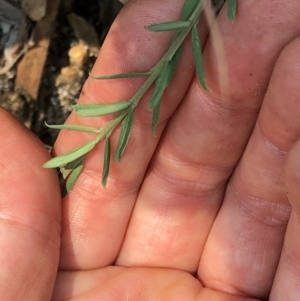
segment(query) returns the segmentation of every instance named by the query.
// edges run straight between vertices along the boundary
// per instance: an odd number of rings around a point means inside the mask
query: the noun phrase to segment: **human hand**
[[[112,163],[106,190],[102,188],[100,178],[104,146],[98,146],[88,158],[83,172],[72,191],[62,202],[62,230],[59,269],[53,294],[52,289],[55,281],[59,246],[59,188],[53,171],[40,169],[48,157],[34,137],[16,125],[6,113],[1,112],[4,125],[1,130],[7,141],[1,149],[1,158],[11,158],[3,163],[1,205],[3,209],[3,233],[2,243],[5,249],[1,256],[4,300],[48,300],[52,294],[52,300],[157,300],[238,301],[250,298],[267,299],[271,291],[270,300],[298,300],[300,244],[297,234],[300,229],[300,207],[297,202],[300,164],[297,154],[300,150],[300,144],[294,144],[300,135],[298,94],[299,63],[297,59],[300,46],[299,1],[290,1],[288,5],[282,1],[240,1],[237,18],[233,25],[228,21],[225,9],[218,18],[219,35],[224,44],[224,50],[214,54],[213,40],[210,36],[205,45],[204,55],[210,93],[203,92],[193,74],[190,44],[186,44],[179,70],[164,96],[160,119],[155,136],[150,132],[151,116],[145,99],[137,109],[132,136],[121,163]],[[158,34],[144,31],[142,25],[177,18],[182,3],[140,0],[130,2],[121,13],[111,30],[92,73],[105,74],[149,70],[167,48],[167,33]],[[144,79],[134,79],[99,82],[88,78],[79,103],[110,102],[131,97]],[[87,134],[62,131],[55,146],[56,155],[66,152],[89,138]],[[67,122],[84,124],[99,127],[105,122],[105,118],[84,119],[72,114]],[[199,26],[203,42],[208,34],[202,20]],[[219,77],[219,66],[226,76]],[[293,206],[290,221],[290,202]]]

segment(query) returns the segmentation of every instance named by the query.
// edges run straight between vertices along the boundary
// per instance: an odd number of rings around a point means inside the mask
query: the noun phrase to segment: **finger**
[[[148,93],[144,100],[136,109],[132,136],[121,163],[112,162],[107,188],[103,189],[101,185],[101,177],[103,157],[103,145],[98,146],[85,162],[85,168],[72,191],[63,202],[63,223],[61,265],[61,269],[90,269],[106,265],[113,262],[120,247],[136,196],[147,166],[159,139],[161,133],[168,119],[179,103],[185,93],[193,74],[192,57],[188,44],[183,51],[185,59],[181,61],[179,68],[180,73],[176,74],[173,82],[165,93],[161,112],[161,119],[154,136],[151,132],[151,113],[147,106]],[[183,1],[159,0],[151,1],[141,0],[131,2],[127,4],[113,25],[103,46],[92,73],[96,75],[103,74],[136,71],[147,71],[157,63],[167,49],[171,37],[171,33],[152,33],[145,30],[143,25],[159,22],[163,20],[173,20],[179,18]],[[145,80],[140,78],[112,81],[99,81],[89,78],[86,83],[80,98],[80,103],[112,102],[130,99]],[[61,132],[55,147],[55,153],[60,154],[89,139],[87,135],[81,133]],[[104,124],[107,118],[96,118],[84,119],[72,114],[66,123],[79,123],[98,127]],[[112,149],[115,149],[117,136],[112,136]]]
[[[60,198],[58,181],[54,171],[45,170],[41,167],[49,157],[47,150],[38,139],[4,110],[0,108],[0,116],[1,124],[0,131],[1,141],[0,156],[1,160],[0,187],[0,205],[1,209],[0,218],[1,229],[0,242],[0,263],[1,267],[0,274],[0,292],[2,300],[48,300],[51,295],[55,280],[58,262],[60,238]]]
[[[259,301],[257,300],[240,297],[221,292],[217,292],[209,289],[203,288],[199,282],[189,274],[181,271],[162,269],[109,267],[99,270],[75,272],[68,272],[60,273],[52,301],[69,300],[75,301],[92,300],[121,301],[129,300],[132,301],[149,300],[196,301]]]
[[[300,289],[299,291],[300,283],[300,241],[299,237],[300,225],[300,208],[299,204],[300,192],[300,162],[299,158],[300,148],[300,140],[289,154],[286,168],[285,179],[287,194],[289,200],[292,205],[293,210],[288,225],[284,243],[279,264],[274,281],[270,297],[270,301],[284,300],[289,301],[295,301],[300,299]]]
[[[204,59],[207,64],[207,75],[210,92],[205,93],[200,89],[198,79],[194,80],[184,100],[168,125],[143,183],[117,263],[128,266],[143,266],[147,265],[180,269],[191,272],[196,272],[202,251],[212,224],[221,204],[227,180],[240,157],[252,131],[269,79],[272,68],[281,49],[299,30],[298,16],[293,16],[295,9],[300,8],[298,1],[294,1],[294,5],[283,9],[279,4],[274,6],[274,2],[264,1],[239,1],[238,17],[232,25],[228,20],[226,6],[212,32],[204,49]],[[228,80],[228,88],[219,81],[219,66],[226,65],[228,72],[224,81]],[[215,51],[215,39],[221,39],[224,53]],[[272,11],[272,19],[264,19],[265,11]],[[219,55],[225,56],[225,61],[217,65]],[[261,38],[273,36],[275,31],[277,38]],[[281,23],[281,28],[277,27],[277,22]],[[221,83],[227,90],[221,89]]]
[[[199,267],[199,276],[206,286],[220,290],[243,294],[260,298],[267,298],[269,294],[278,262],[285,232],[290,213],[290,205],[286,197],[283,176],[286,155],[300,135],[300,125],[299,86],[298,82],[300,66],[298,59],[300,47],[300,39],[298,38],[284,49],[277,62],[270,82],[256,126],[242,158],[231,179],[227,190],[224,203],[210,233]]]

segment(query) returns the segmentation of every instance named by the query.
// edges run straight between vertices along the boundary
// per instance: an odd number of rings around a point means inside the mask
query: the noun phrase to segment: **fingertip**
[[[50,155],[43,143],[29,130],[13,116],[9,112],[2,108],[0,108],[0,116],[1,124],[0,131],[1,143],[1,147],[0,151],[1,157],[11,158],[11,162],[19,162],[23,161],[28,163],[28,156],[36,157],[32,163],[42,165],[46,162],[45,161],[50,159]]]
[[[0,202],[8,202],[9,206],[13,208],[14,214],[21,215],[17,218],[21,221],[22,217],[28,221],[34,215],[31,211],[30,214],[22,214],[22,206],[26,207],[26,210],[38,203],[43,211],[48,207],[55,217],[59,220],[60,204],[54,200],[60,200],[60,191],[58,178],[55,170],[43,168],[43,166],[51,157],[48,151],[42,142],[26,127],[7,111],[0,107],[0,118],[1,122],[0,133],[1,144],[0,151],[0,164],[1,168],[0,179],[2,194],[0,198]]]

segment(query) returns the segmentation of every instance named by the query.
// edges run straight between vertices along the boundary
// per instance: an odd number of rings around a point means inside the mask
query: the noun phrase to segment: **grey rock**
[[[9,3],[4,0],[0,0],[0,74],[3,74],[7,72],[27,49],[29,36],[30,23],[23,12],[17,7]]]

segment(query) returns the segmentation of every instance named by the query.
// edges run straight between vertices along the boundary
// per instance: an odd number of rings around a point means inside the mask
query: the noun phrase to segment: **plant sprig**
[[[130,138],[133,125],[135,108],[152,85],[155,85],[147,106],[153,112],[152,117],[152,132],[154,133],[159,119],[162,96],[172,80],[176,71],[182,51],[183,43],[187,38],[190,33],[196,73],[203,88],[208,91],[208,87],[205,78],[205,74],[200,39],[197,28],[198,20],[203,9],[202,0],[185,0],[182,10],[180,20],[160,23],[156,24],[146,25],[145,29],[155,32],[175,31],[173,37],[170,43],[169,48],[160,60],[151,70],[144,72],[132,72],[100,76],[89,75],[96,80],[110,80],[123,78],[140,77],[147,77],[144,83],[133,97],[125,102],[124,100],[109,104],[77,104],[72,107],[74,112],[78,115],[86,117],[95,117],[112,114],[116,114],[113,119],[100,129],[78,125],[46,125],[51,128],[63,130],[72,130],[85,132],[89,132],[95,134],[95,138],[64,154],[53,158],[44,164],[44,168],[57,168],[69,170],[66,180],[64,190],[64,194],[68,193],[72,188],[79,176],[83,168],[85,158],[100,142],[105,140],[102,180],[103,187],[105,187],[108,179],[111,156],[111,151],[110,136],[119,125],[121,125],[121,129],[117,145],[114,151],[114,159],[120,162]],[[231,21],[234,20],[236,8],[236,0],[229,0],[228,5],[228,16]]]

